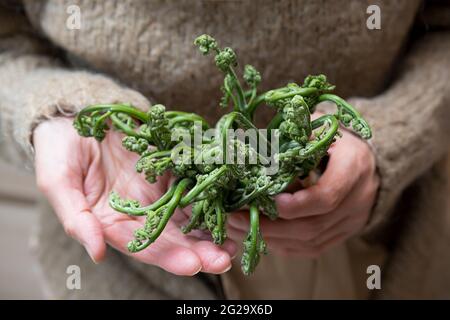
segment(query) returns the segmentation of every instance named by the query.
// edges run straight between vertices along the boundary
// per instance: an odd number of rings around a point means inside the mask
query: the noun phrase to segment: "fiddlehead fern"
[[[150,184],[156,182],[158,177],[169,171],[178,178],[165,194],[149,205],[143,206],[136,200],[120,198],[117,193],[111,192],[109,200],[110,206],[117,211],[132,216],[145,216],[146,220],[142,227],[135,231],[134,238],[128,245],[129,252],[137,252],[143,250],[157,240],[177,208],[185,208],[192,203],[192,213],[188,223],[181,228],[184,234],[196,229],[211,233],[213,242],[220,246],[226,239],[226,216],[236,210],[249,208],[250,222],[249,230],[243,244],[244,249],[241,262],[243,274],[250,274],[255,270],[261,255],[268,253],[259,225],[260,213],[276,220],[277,210],[274,196],[284,191],[294,179],[306,177],[311,171],[316,169],[339,134],[339,124],[350,127],[365,140],[372,136],[370,127],[353,106],[331,92],[336,88],[329,83],[325,75],[307,76],[301,85],[294,83],[258,94],[258,87],[263,77],[253,66],[246,65],[243,72],[243,87],[236,73],[237,59],[236,53],[230,47],[220,48],[216,40],[208,35],[202,35],[193,41],[203,55],[212,53],[217,67],[224,75],[220,105],[225,108],[231,104],[233,108],[218,121],[214,127],[215,137],[201,136],[200,145],[185,144],[183,139],[192,140],[197,129],[209,129],[209,124],[199,114],[168,110],[158,103],[144,112],[126,103],[91,105],[78,112],[73,125],[80,135],[102,141],[111,127],[123,134],[122,144],[125,149],[139,155],[135,168],[136,172],[143,173]],[[273,145],[269,138],[274,131],[280,137],[279,146],[273,158],[279,169],[271,175],[267,173],[267,165],[259,147],[264,146],[271,149]],[[259,108],[265,105],[276,109],[276,114],[267,126],[267,132],[263,134],[254,125],[253,118]],[[325,114],[312,121],[311,116],[317,105],[324,101],[330,101],[337,105],[336,114]],[[256,132],[255,137],[240,139],[227,133],[237,129]],[[182,157],[175,161],[174,156],[181,153]]]

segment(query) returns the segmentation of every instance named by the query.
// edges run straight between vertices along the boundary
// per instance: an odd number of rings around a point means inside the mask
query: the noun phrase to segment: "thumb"
[[[54,209],[67,234],[79,241],[85,248],[94,262],[100,262],[105,256],[106,246],[100,222],[92,213],[83,190],[82,173],[82,165],[74,159],[73,150],[79,142],[79,138],[71,126],[71,120],[59,118],[42,122],[34,131],[35,162],[37,185],[47,198]]]
[[[94,262],[97,263],[104,259],[106,250],[106,246],[100,222],[92,213],[84,194],[80,190],[73,187],[62,184],[53,184],[52,186],[39,186],[50,202],[63,226],[66,233],[78,241],[83,245]]]

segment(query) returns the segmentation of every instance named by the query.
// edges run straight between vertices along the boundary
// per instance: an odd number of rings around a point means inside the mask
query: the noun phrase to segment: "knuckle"
[[[327,187],[323,190],[322,195],[322,200],[325,208],[329,211],[336,209],[339,204],[339,195],[338,191],[335,188]]]
[[[202,269],[200,269],[204,272],[207,272],[211,270],[212,268],[212,261],[206,260],[207,261],[202,261]]]

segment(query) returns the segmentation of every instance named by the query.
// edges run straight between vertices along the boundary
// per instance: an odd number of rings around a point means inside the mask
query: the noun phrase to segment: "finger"
[[[347,239],[351,234],[344,232],[335,235],[335,236],[320,244],[313,244],[306,242],[297,241],[289,240],[283,240],[276,238],[266,238],[266,242],[270,250],[275,253],[284,256],[298,256],[308,258],[317,258],[333,247],[341,243]]]
[[[223,273],[227,271],[231,268],[231,255],[226,251],[220,248],[220,247],[209,241],[200,241],[192,246],[192,250],[197,254],[201,261],[202,265],[201,271],[206,273],[219,274]],[[237,252],[234,250],[233,255]]]
[[[136,253],[132,253],[128,251],[127,246],[128,242],[133,239],[133,234],[135,230],[142,227],[142,224],[137,221],[124,218],[123,220],[112,223],[105,227],[104,231],[106,242],[119,251],[141,262],[148,264],[157,266],[173,274],[184,276],[192,276],[199,272],[202,268],[201,261],[195,252],[189,248],[178,244],[172,241],[171,237],[160,236],[157,240],[144,250]],[[187,243],[191,240],[186,239]]]
[[[226,220],[228,225],[236,226],[240,230],[247,230],[249,227],[249,212],[247,211],[238,211],[237,212],[233,212],[233,213],[228,215],[227,220]],[[228,232],[228,227],[227,230]]]
[[[326,230],[316,238],[310,241],[312,244],[320,246],[328,242],[339,235],[344,234],[353,235],[357,233],[365,224],[366,220],[366,214],[354,214],[350,216],[346,216],[340,220]]]
[[[142,262],[158,266],[169,272],[179,275],[191,276],[201,271],[216,274],[226,272],[231,266],[231,257],[236,254],[237,248],[233,241],[228,240],[220,247],[209,241],[200,241],[193,237],[185,236],[176,225],[168,225],[159,238],[143,251],[136,253],[130,253],[127,248],[127,244],[132,238],[134,230],[143,227],[141,223],[135,220],[129,220],[125,215],[123,220],[112,223],[108,224],[104,230],[106,239],[110,245],[122,252],[133,257]]]
[[[320,215],[300,218],[292,220],[277,219],[276,221],[271,221],[264,217],[260,219],[260,223],[263,234],[272,237],[283,239],[292,239],[312,242],[319,244],[339,233],[346,232],[357,232],[365,224],[371,209],[366,204],[367,202],[364,193],[365,186],[356,183],[354,188],[344,200],[337,209],[325,215]],[[238,216],[245,221],[249,219],[245,216]],[[235,220],[231,220],[232,225]]]
[[[344,226],[341,221],[346,217],[352,217],[349,221],[349,228],[354,228],[357,232],[365,222],[368,216],[368,208],[366,204],[368,202],[365,189],[373,187],[360,179],[360,183],[356,183],[353,189],[341,203],[337,209],[325,215],[320,215],[300,218],[292,220],[279,219],[272,221],[263,216],[260,219],[260,225],[262,233],[266,236],[282,239],[286,239],[306,241],[317,241],[318,237],[327,239],[336,234],[342,232],[341,227]],[[232,227],[241,231],[248,230],[249,220],[248,213],[244,212],[239,212],[230,216],[227,223]],[[345,229],[346,232],[350,232],[350,229]],[[324,242],[321,239],[319,243]]]
[[[327,215],[322,215],[322,217],[330,217],[330,219],[325,222],[326,228],[313,239],[311,241],[316,244],[322,244],[335,237],[339,234],[346,233],[353,234],[357,232],[365,225],[370,214],[371,206],[370,204],[373,202],[373,197],[369,197],[366,195],[372,195],[375,189],[371,183],[367,183],[364,178],[358,182],[360,183],[355,184],[354,188],[335,211]]]
[[[217,245],[212,242],[213,240],[210,232],[205,230],[192,230],[186,237],[192,240],[189,244],[188,247],[194,250],[202,261],[203,266],[202,271],[212,273],[223,273],[229,269],[229,264],[224,267],[221,264],[221,259],[224,259],[223,255],[227,256],[228,260],[235,257],[237,250],[236,244],[233,240],[227,239],[225,241],[222,245]],[[178,212],[181,217],[186,210],[181,210],[184,212]],[[207,250],[203,250],[207,243]],[[210,252],[206,251],[210,250]]]
[[[270,253],[286,257],[291,256],[301,256],[307,258],[317,258],[320,252],[315,247],[310,245],[306,243],[303,243],[299,241],[288,240],[288,241],[275,238],[269,238],[271,237],[265,239],[268,248]]]
[[[350,233],[352,229],[352,223],[351,217],[344,217],[344,218],[340,220],[315,238],[309,241],[312,245],[318,246],[322,245],[332,239],[339,235],[346,233]]]
[[[260,226],[262,234],[265,236],[281,239],[289,239],[294,240],[309,241],[315,238],[325,231],[337,221],[341,218],[342,214],[338,211],[325,215],[300,218],[293,220],[278,219],[273,221],[266,217],[260,217]],[[228,222],[231,227],[243,231],[248,230],[249,220],[248,215],[234,215]]]
[[[195,244],[201,241],[204,242],[212,243],[217,247],[229,254],[232,257],[234,257],[237,251],[237,246],[235,242],[232,238],[229,237],[228,230],[227,231],[227,238],[224,242],[223,244],[219,245],[213,243],[213,239],[210,233],[206,231],[200,230],[194,230],[189,233],[189,234],[185,236],[191,240],[190,242],[186,243],[187,247],[191,247]]]
[[[213,241],[213,239],[210,233],[204,230],[200,230],[196,229],[189,232],[186,236],[189,237],[193,238],[197,240],[202,240]]]
[[[228,237],[237,243],[242,243],[242,242],[247,234],[247,232],[233,227],[234,226],[228,225],[227,228],[227,233]]]
[[[225,240],[224,244],[220,245],[220,248],[224,250],[229,254],[232,259],[235,257],[238,250],[238,247],[236,243],[233,239],[229,238]]]
[[[313,258],[317,258],[324,254],[328,251],[334,247],[338,246],[340,244],[350,237],[350,234],[346,233],[342,233],[344,234],[339,234],[334,237],[335,238],[330,239],[326,242],[321,244],[322,245],[315,246],[309,251],[311,252],[309,256]],[[284,250],[284,254],[288,256],[304,256],[304,253],[296,248],[288,248]]]
[[[348,151],[343,158],[336,149],[332,152],[326,169],[324,173],[319,179],[317,184],[305,189],[300,190],[293,194],[283,193],[277,196],[276,199],[279,216],[286,219],[292,219],[309,216],[324,214],[336,209],[343,200],[359,178],[359,174],[355,174],[354,162],[351,159],[355,158],[355,152],[350,148],[344,148]]]
[[[101,225],[97,218],[93,215],[84,195],[79,189],[60,183],[49,188],[46,195],[50,202],[63,226],[66,233],[70,236],[79,241],[85,248],[93,261],[97,263],[104,259],[106,247]]]
[[[270,233],[265,233],[265,238],[271,241],[277,241],[281,243],[285,242],[284,243],[284,247],[294,249],[299,245],[308,246],[306,247],[314,248],[318,247],[330,240],[334,238],[338,235],[345,233],[349,233],[352,229],[352,220],[350,217],[346,217],[333,224],[330,228],[326,229],[323,233],[319,233],[316,237],[313,237],[309,239],[295,239],[286,237],[282,239],[278,233],[275,237],[269,234]]]
[[[214,244],[210,239],[207,240],[196,238],[192,236],[186,236],[182,234],[180,230],[177,227],[171,234],[174,236],[173,241],[179,241],[174,238],[189,238],[189,243],[181,239],[181,244],[191,249],[196,253],[200,260],[202,265],[201,271],[209,273],[218,274],[228,271],[231,267],[231,259],[236,255],[237,249],[236,243],[232,240],[228,239],[221,245]]]
[[[213,243],[213,240],[210,232],[201,230],[192,230],[188,236],[182,235],[182,237],[189,238],[189,242],[183,241],[183,245],[185,245],[194,251],[200,259],[202,263],[202,270],[200,271],[211,273],[222,273],[229,270],[231,265],[230,260],[235,257],[237,250],[237,244],[231,239],[226,239],[223,244],[219,245]],[[181,233],[177,228],[174,233]]]

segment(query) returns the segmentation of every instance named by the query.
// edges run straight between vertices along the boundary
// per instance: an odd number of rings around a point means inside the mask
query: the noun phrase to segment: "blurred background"
[[[0,299],[41,299],[45,298],[42,286],[40,271],[35,257],[32,252],[35,245],[33,238],[33,229],[37,224],[37,210],[35,204],[38,195],[35,185],[34,179],[30,171],[20,171],[14,167],[0,160],[0,273]]]

